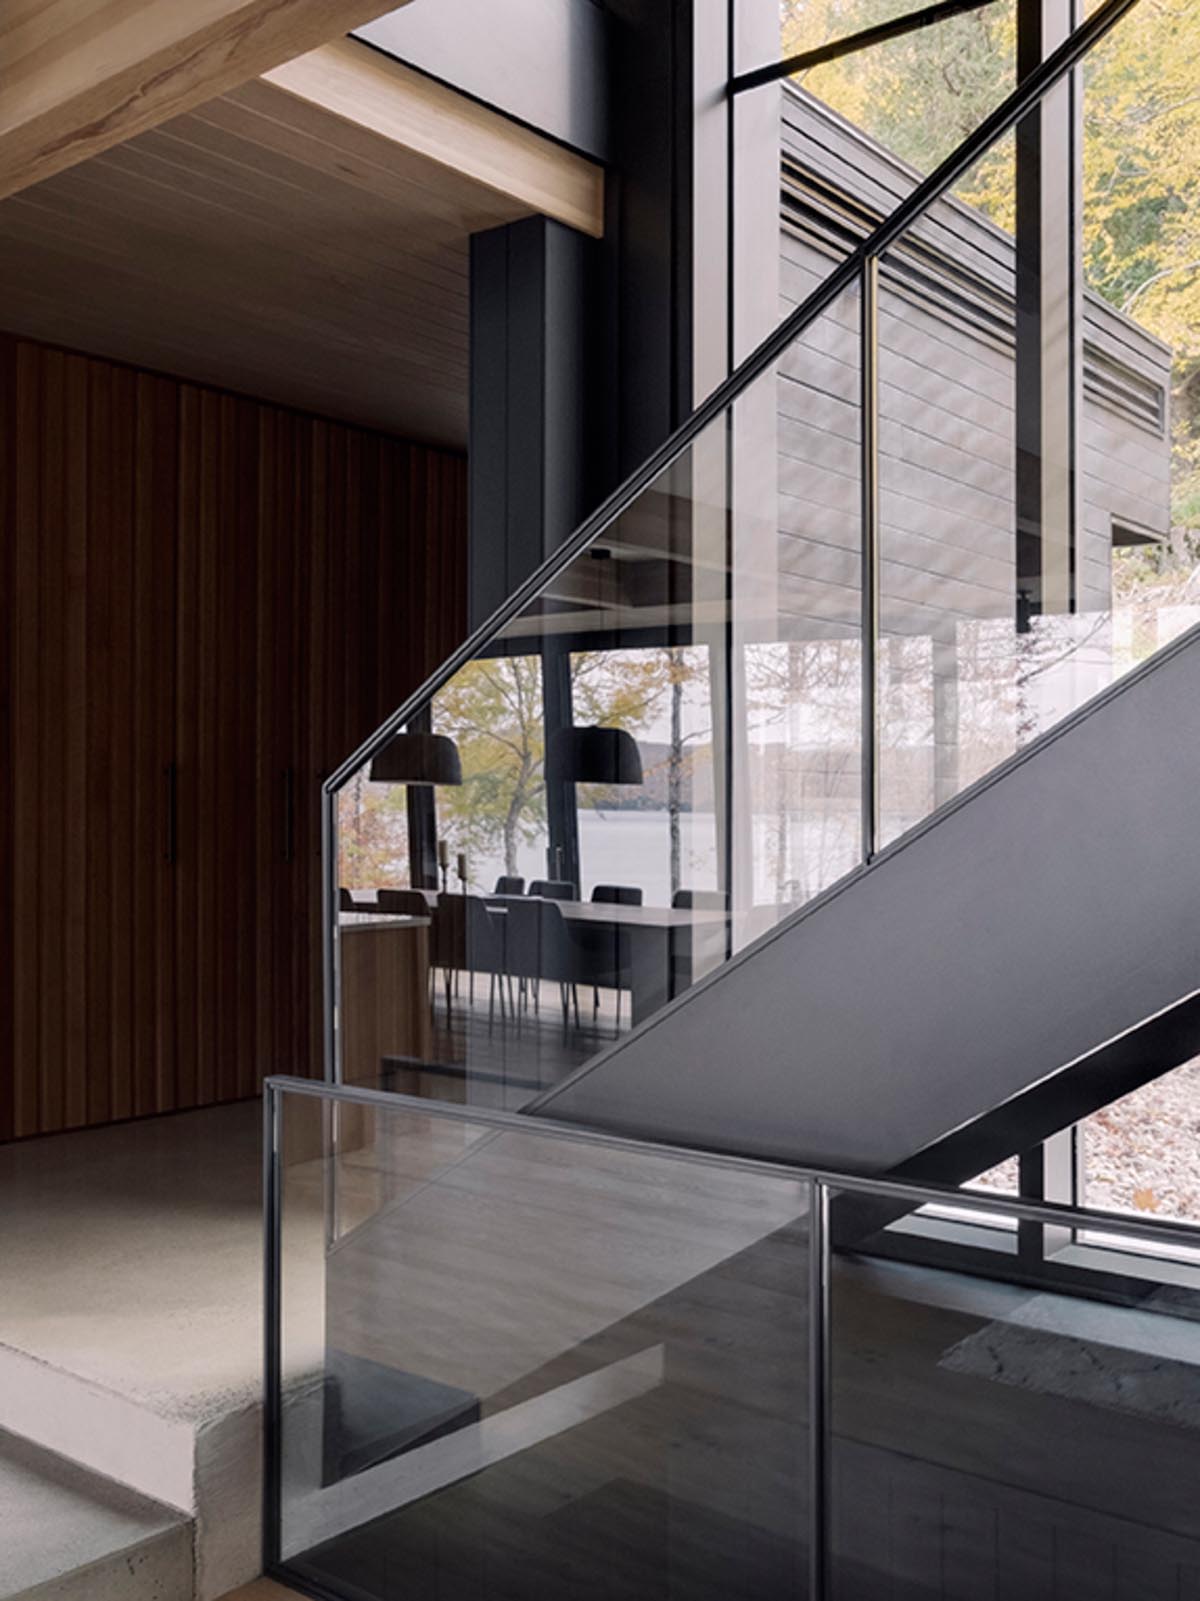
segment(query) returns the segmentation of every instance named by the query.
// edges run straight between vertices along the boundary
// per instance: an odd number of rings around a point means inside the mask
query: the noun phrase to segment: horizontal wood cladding
[[[320,780],[459,643],[465,631],[465,463],[460,456],[37,344],[0,337],[0,605],[4,678],[0,709],[0,1138],[22,1137],[251,1096],[267,1071],[314,1072],[320,1049]]]

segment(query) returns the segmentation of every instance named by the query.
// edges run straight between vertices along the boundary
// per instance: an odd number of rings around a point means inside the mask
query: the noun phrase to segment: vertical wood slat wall
[[[466,478],[464,458],[149,373],[0,336],[0,1140],[228,1101],[254,1094],[264,1073],[320,1071],[320,780],[460,642],[466,630]],[[169,766],[176,770],[176,859],[168,862]]]

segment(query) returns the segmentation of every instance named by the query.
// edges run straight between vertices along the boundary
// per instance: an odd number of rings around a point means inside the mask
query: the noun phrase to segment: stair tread
[[[73,1572],[120,1556],[189,1525],[190,1519],[16,1436],[0,1430],[0,1518],[5,1533],[0,1543],[0,1598],[16,1597]]]

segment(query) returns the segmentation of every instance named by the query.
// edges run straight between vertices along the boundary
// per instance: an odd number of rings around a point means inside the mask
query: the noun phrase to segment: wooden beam
[[[396,0],[5,0],[0,10],[0,197],[13,193],[220,94],[395,7]]]
[[[353,39],[341,38],[263,74],[265,82],[324,112],[368,130],[452,172],[467,176],[503,197],[597,238],[604,230],[604,177],[600,166]]]

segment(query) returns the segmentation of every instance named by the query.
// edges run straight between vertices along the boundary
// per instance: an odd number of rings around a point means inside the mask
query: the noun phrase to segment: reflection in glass
[[[338,1040],[344,1080],[509,1110],[524,1105],[614,1044],[856,864],[861,848],[862,694],[858,292],[845,295],[589,547],[551,577],[543,591],[440,689],[401,740],[454,753],[455,767],[400,784],[395,766],[355,773],[339,796]]]
[[[562,1137],[531,1122],[513,1127],[389,1105],[339,1105],[337,1132],[321,1099],[283,1095],[281,1366],[286,1385],[278,1440],[280,1553],[302,1580],[378,1601],[404,1593],[460,1601],[491,1595],[531,1601],[562,1595],[597,1601],[724,1601],[733,1596],[799,1601],[806,1595],[807,1182],[773,1170]],[[333,1244],[322,1241],[322,1198],[337,1221]]]
[[[465,774],[462,788],[437,793],[438,833],[448,840],[451,854],[466,856],[466,889],[473,894],[492,892],[500,875],[519,875],[532,879],[546,876],[547,826],[544,766],[545,738],[541,665],[538,655],[503,655],[471,661],[434,699],[433,726],[457,742]]]
[[[1121,1601],[1186,1594],[1200,1564],[1200,1516],[1191,1484],[1196,1410],[1195,1365],[1200,1356],[1196,1293],[1171,1282],[1169,1266],[1121,1304],[1118,1284],[1110,1281],[1103,1300],[1092,1299],[1086,1280],[1061,1277],[1041,1291],[964,1272],[874,1259],[870,1240],[848,1236],[834,1254],[832,1278],[832,1370],[833,1596],[839,1601],[865,1601],[895,1595],[902,1575],[905,1594],[953,1597],[1102,1596]],[[997,1193],[988,1209],[1014,1233],[1016,1222]],[[843,1194],[832,1202],[835,1231],[840,1212]]]

